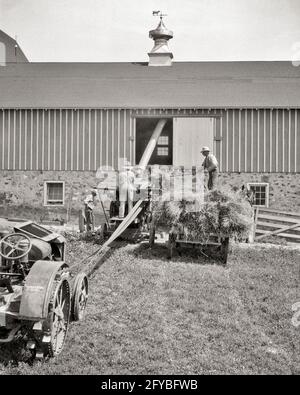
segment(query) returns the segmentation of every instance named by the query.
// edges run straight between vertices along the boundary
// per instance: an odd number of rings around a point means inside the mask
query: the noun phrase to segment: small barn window
[[[158,140],[158,145],[169,145],[169,136],[160,136]]]
[[[269,184],[267,183],[248,183],[248,188],[253,191],[254,195],[254,206],[261,207],[269,207]]]
[[[47,206],[60,206],[64,205],[65,191],[65,187],[64,182],[54,181],[46,181],[44,185],[44,205]]]
[[[160,156],[168,156],[169,154],[169,148],[167,147],[158,147],[157,150],[157,155]]]

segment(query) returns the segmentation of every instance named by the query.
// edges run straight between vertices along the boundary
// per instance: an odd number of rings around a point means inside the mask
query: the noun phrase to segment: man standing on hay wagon
[[[210,152],[210,148],[208,147],[203,147],[201,152],[205,159],[202,165],[204,169],[208,171],[209,176],[208,183],[208,187],[207,185],[208,190],[212,190],[216,188],[217,187],[218,175],[218,162],[215,156]]]

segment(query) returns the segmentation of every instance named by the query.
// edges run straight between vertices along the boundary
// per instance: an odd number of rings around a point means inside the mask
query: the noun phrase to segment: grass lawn
[[[191,252],[168,262],[165,247],[157,246],[152,250],[133,245],[119,248],[93,276],[89,304],[85,321],[71,325],[64,351],[58,358],[31,366],[24,364],[7,367],[0,364],[0,374],[222,374],[300,374],[300,328],[296,329],[291,323],[293,303],[300,301],[299,282],[299,252],[287,248],[273,247],[233,246],[227,269]],[[83,248],[82,257],[87,252]],[[73,255],[74,260],[81,258]]]

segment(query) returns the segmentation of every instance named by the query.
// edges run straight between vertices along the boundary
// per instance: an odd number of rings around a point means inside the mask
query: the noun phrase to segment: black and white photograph
[[[201,375],[300,375],[300,0],[0,0],[0,376],[97,376],[94,390],[127,392],[201,390]]]

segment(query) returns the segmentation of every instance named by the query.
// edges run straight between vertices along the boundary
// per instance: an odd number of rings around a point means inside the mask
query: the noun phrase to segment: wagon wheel
[[[224,266],[227,264],[228,255],[229,251],[229,238],[223,238],[221,242],[221,256],[222,262]]]
[[[49,305],[49,314],[43,326],[44,335],[49,338],[47,342],[43,344],[43,352],[44,356],[56,357],[60,354],[63,348],[65,341],[68,329],[70,318],[71,295],[70,290],[70,285],[68,279],[64,279],[54,283],[52,294],[52,298]]]
[[[75,321],[79,321],[83,320],[87,303],[89,291],[88,288],[88,279],[85,273],[81,273],[76,276],[74,286],[74,292],[72,300],[72,319]]]

